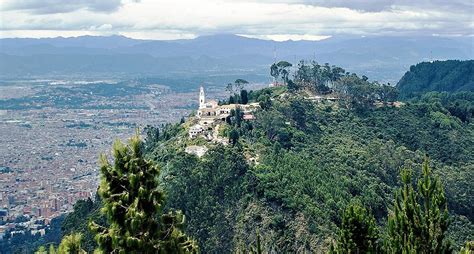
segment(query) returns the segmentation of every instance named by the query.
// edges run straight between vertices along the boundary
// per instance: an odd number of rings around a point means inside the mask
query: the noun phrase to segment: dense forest
[[[472,176],[474,131],[471,124],[451,115],[447,109],[437,102],[412,102],[399,108],[395,107],[370,108],[363,112],[338,107],[329,103],[316,105],[297,96],[290,96],[279,99],[272,90],[264,90],[259,96],[264,102],[266,96],[275,97],[257,116],[257,120],[234,127],[238,133],[238,139],[233,147],[216,146],[200,159],[182,152],[178,136],[160,143],[149,155],[161,164],[166,173],[164,177],[169,200],[169,207],[182,210],[188,217],[187,233],[196,237],[202,250],[207,253],[228,253],[256,241],[256,229],[260,232],[262,243],[270,249],[279,252],[324,252],[336,237],[344,208],[354,200],[359,200],[375,217],[379,225],[384,225],[394,197],[394,192],[400,185],[399,172],[402,167],[411,167],[419,176],[424,155],[429,154],[435,175],[442,176],[452,220],[449,236],[458,248],[473,235]],[[247,163],[248,158],[257,158],[258,164]],[[173,126],[169,131],[181,131],[182,126]]]
[[[410,69],[401,79],[397,84],[400,94],[404,98],[409,98],[421,95],[428,92],[454,92],[467,91],[474,92],[474,60],[462,61],[454,60],[445,61],[423,62],[410,67]]]
[[[282,86],[247,92],[242,88],[227,101],[241,103],[258,102],[260,107],[252,121],[244,121],[240,110],[232,111],[221,133],[229,137],[229,145],[206,143],[188,138],[189,121],[144,129],[143,144],[134,137],[128,145],[114,144],[114,163],[101,159],[101,182],[96,200],[78,201],[73,212],[63,220],[63,235],[80,233],[80,249],[91,252],[98,247],[103,251],[159,248],[162,252],[174,247],[181,252],[224,253],[268,253],[355,253],[359,251],[373,253],[449,253],[458,251],[474,236],[474,177],[474,126],[472,122],[474,96],[472,92],[455,92],[459,89],[435,89],[428,83],[414,77],[412,82],[408,80],[409,73],[417,73],[424,64],[411,68],[396,88],[387,84],[372,82],[365,76],[360,77],[339,67],[302,61],[295,67],[284,61],[271,66],[271,73]],[[206,144],[209,149],[202,158],[186,153],[185,146],[197,143]],[[407,95],[415,90],[418,96],[409,100],[399,101],[397,93]],[[465,83],[464,90],[472,90],[472,84]],[[453,63],[447,60],[445,69]],[[143,232],[153,232],[152,237]],[[454,77],[448,80],[462,80]]]

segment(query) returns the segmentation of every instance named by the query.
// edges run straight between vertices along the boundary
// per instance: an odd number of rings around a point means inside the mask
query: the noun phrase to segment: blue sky
[[[239,34],[251,37],[280,40],[301,39],[317,40],[336,35],[424,35],[447,36],[474,36],[474,0],[444,0],[347,0],[262,0],[258,1],[246,0],[176,0],[170,1],[150,0],[2,0],[0,3],[0,37],[42,37],[119,34],[134,38],[151,39],[175,39],[192,38],[202,35],[225,33]]]

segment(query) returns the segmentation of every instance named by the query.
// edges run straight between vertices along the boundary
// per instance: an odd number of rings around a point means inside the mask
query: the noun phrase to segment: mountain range
[[[422,61],[452,59],[472,59],[474,55],[473,38],[469,37],[450,38],[438,37],[393,37],[387,36],[371,37],[339,36],[317,41],[278,41],[264,40],[228,34],[197,37],[193,39],[164,41],[160,40],[139,40],[116,35],[112,36],[85,36],[65,38],[61,37],[36,39],[28,38],[10,38],[0,39],[0,78],[24,78],[51,77],[63,75],[112,76],[120,75],[129,77],[172,76],[178,75],[191,76],[239,74],[252,76],[253,81],[269,81],[268,67],[273,61],[286,60],[295,64],[301,59],[314,60],[320,63],[330,63],[344,67],[348,71],[369,76],[378,81],[396,83],[407,69],[412,65]]]

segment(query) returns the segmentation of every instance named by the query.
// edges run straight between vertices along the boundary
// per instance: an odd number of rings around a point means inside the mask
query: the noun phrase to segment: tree
[[[230,112],[231,121],[233,125],[240,128],[241,126],[242,120],[243,122],[243,117],[244,113],[240,107],[236,107],[236,108],[234,111],[233,108]]]
[[[310,107],[309,105],[305,105],[303,101],[295,99],[295,100],[290,101],[290,116],[293,121],[295,125],[298,129],[302,129],[306,128],[306,123],[307,119],[306,113],[306,109]]]
[[[278,66],[278,71],[282,76],[283,82],[286,84],[288,81],[289,71],[286,69],[292,66],[292,64],[286,61],[281,61],[276,64],[277,68]]]
[[[36,252],[34,253],[37,254],[48,254],[48,252],[47,252],[45,247],[44,246],[40,246]]]
[[[226,86],[226,90],[229,94],[231,97],[234,93],[234,85],[232,83],[228,83]]]
[[[265,110],[265,109],[269,109],[271,107],[272,103],[270,96],[266,94],[261,94],[257,99],[261,108]]]
[[[49,253],[50,254],[56,254],[57,253],[53,244],[50,244]]]
[[[331,75],[331,82],[334,82],[338,80],[342,77],[344,76],[345,70],[343,68],[335,66],[332,66]]]
[[[298,65],[298,68],[294,76],[295,83],[296,82],[298,82],[304,84],[311,82],[311,66],[306,64],[304,60],[301,60]]]
[[[100,221],[101,224],[105,224],[106,220],[104,216],[99,212],[102,206],[100,199],[97,194],[94,202],[89,198],[85,200],[80,200],[75,203],[73,211],[69,213],[64,219],[61,226],[61,231],[64,235],[68,235],[74,233],[81,233],[81,246],[85,251],[90,252],[97,248],[97,244],[94,238],[96,236],[90,230],[88,226],[88,218],[93,218],[93,220],[97,222]]]
[[[390,102],[395,102],[398,96],[398,91],[395,87],[388,85],[381,85],[379,88],[378,94],[381,101],[385,103]]]
[[[81,247],[81,241],[82,235],[78,233],[74,233],[72,234],[64,237],[61,242],[58,248],[57,253],[60,254],[81,254],[86,253]]]
[[[145,142],[145,146],[148,151],[151,151],[155,146],[158,141],[159,143],[160,137],[160,129],[157,127],[149,125],[147,125],[144,129],[144,131],[146,135]]]
[[[336,245],[331,246],[331,249],[330,253],[378,253],[377,241],[379,235],[375,218],[359,203],[351,203],[346,209],[343,215],[341,227],[340,228]]]
[[[249,82],[243,79],[236,79],[234,82],[234,86],[236,90],[236,92],[240,92],[244,87],[245,85],[249,83]]]
[[[239,139],[239,135],[238,131],[234,128],[232,128],[232,129],[229,133],[229,143],[232,143],[230,144],[234,145],[236,144],[238,139]]]
[[[279,76],[279,71],[278,67],[276,63],[275,63],[271,65],[270,70],[270,74],[274,79],[275,81],[278,80]]]
[[[417,184],[417,189],[413,188],[411,170],[407,169],[402,170],[401,175],[403,185],[396,194],[393,210],[389,215],[388,222],[388,244],[387,248],[390,253],[451,253],[450,244],[446,236],[449,223],[448,217],[447,204],[444,191],[439,178],[431,176],[431,171],[429,167],[429,162],[426,157],[422,167],[422,175]]]
[[[243,104],[247,104],[248,102],[248,94],[247,90],[241,90],[240,93],[240,101],[241,99],[240,103]]]
[[[299,85],[298,87],[297,83],[293,82],[292,80],[288,80],[288,91],[293,93],[299,90]]]
[[[116,141],[113,147],[114,163],[110,164],[104,154],[100,156],[101,167],[101,180],[98,192],[102,198],[104,206],[101,211],[107,216],[110,227],[105,227],[92,222],[90,224],[91,229],[97,233],[96,239],[98,243],[100,251],[107,253],[197,253],[197,247],[195,242],[187,237],[180,229],[184,221],[184,216],[179,212],[162,214],[162,209],[164,202],[164,194],[160,187],[159,178],[160,168],[152,162],[144,159],[143,154],[142,143],[138,135],[131,138],[128,145]]]
[[[466,245],[462,247],[460,251],[460,254],[470,254],[474,253],[474,241],[469,241],[464,244]]]

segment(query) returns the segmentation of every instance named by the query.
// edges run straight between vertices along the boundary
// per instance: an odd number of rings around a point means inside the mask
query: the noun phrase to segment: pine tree
[[[48,254],[48,252],[47,252],[45,247],[44,246],[40,246],[36,252],[34,253],[37,254]]]
[[[379,234],[375,219],[360,203],[351,203],[346,209],[343,215],[341,227],[340,228],[336,245],[331,246],[330,253],[377,253],[378,248],[377,242]]]
[[[49,254],[56,254],[56,250],[53,244],[50,244],[49,250]]]
[[[102,212],[106,214],[110,227],[104,227],[92,222],[90,223],[91,229],[97,233],[96,239],[98,243],[100,251],[106,253],[194,253],[198,250],[195,242],[187,237],[180,229],[184,222],[184,216],[180,213],[172,213],[162,214],[162,208],[164,204],[164,193],[160,188],[158,179],[160,171],[158,166],[143,157],[143,147],[138,134],[131,138],[128,146],[116,140],[113,147],[114,163],[110,164],[105,155],[101,155],[101,183],[98,191],[103,200]]]
[[[60,254],[83,254],[87,253],[81,248],[81,238],[82,238],[81,234],[77,233],[72,234],[64,237],[58,247],[57,253]]]
[[[462,254],[470,254],[474,253],[474,241],[469,241],[467,242],[466,242],[464,247],[462,247],[459,253]]]
[[[388,221],[388,238],[387,248],[389,253],[451,253],[450,244],[446,236],[449,223],[447,204],[444,191],[439,179],[431,175],[428,159],[425,159],[422,168],[422,175],[418,182],[416,191],[412,183],[412,174],[411,170],[407,169],[402,170],[401,175],[403,185],[396,194],[393,210],[389,216]]]

